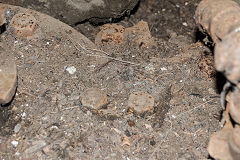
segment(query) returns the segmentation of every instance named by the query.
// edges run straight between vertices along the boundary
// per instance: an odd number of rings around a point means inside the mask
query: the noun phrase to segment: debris
[[[214,59],[212,55],[210,54],[205,54],[201,55],[201,56],[199,60],[198,65],[200,71],[206,73],[207,77],[210,78],[214,78],[216,75],[217,74],[216,69],[214,65]]]
[[[35,30],[36,30],[37,24],[37,22],[34,16],[28,13],[21,13],[14,15],[14,17],[12,19],[11,24],[14,29],[14,31],[18,36],[23,37],[28,37],[33,35]]]
[[[15,62],[12,59],[8,54],[10,53],[8,53],[2,50],[0,52],[0,89],[0,104],[4,104],[9,103],[14,95],[16,90],[17,76],[17,70]]]
[[[136,92],[132,93],[129,97],[128,102],[128,107],[133,108],[136,112],[141,113],[148,111],[153,112],[154,106],[154,99],[150,94],[143,92]]]
[[[94,109],[98,109],[103,106],[107,104],[108,102],[106,94],[104,92],[97,88],[90,88],[86,90],[81,94],[80,99],[81,97],[81,101],[83,105],[83,106],[87,106],[92,108]]]

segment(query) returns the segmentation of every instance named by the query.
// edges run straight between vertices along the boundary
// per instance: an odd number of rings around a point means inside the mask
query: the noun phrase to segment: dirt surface
[[[41,28],[33,39],[19,39],[10,31],[4,32],[1,36],[1,45],[11,49],[16,61],[18,69],[18,86],[17,93],[11,104],[2,107],[0,112],[1,116],[0,121],[0,159],[124,159],[129,160],[146,159],[208,159],[208,154],[206,148],[211,134],[221,127],[219,122],[221,109],[219,102],[219,96],[215,71],[213,65],[213,59],[211,50],[203,44],[197,36],[193,17],[196,6],[199,1],[159,1],[147,0],[142,2],[133,15],[115,24],[120,25],[125,29],[114,30],[109,37],[100,36],[100,41],[95,45],[80,34],[66,25],[48,17],[32,13],[39,22]],[[154,99],[154,109],[148,112],[138,113],[131,108],[128,101],[131,94],[137,92],[144,92]],[[97,88],[107,95],[107,102],[103,107],[98,108],[83,106],[81,102],[81,96],[92,97],[84,92],[90,88]],[[85,23],[74,27],[79,31],[94,42],[97,33],[105,28],[101,26],[93,26]],[[130,28],[142,20],[147,21],[152,38],[142,33],[141,29]],[[152,39],[153,43],[145,43],[146,37]],[[20,10],[13,8],[10,12],[14,14]],[[123,33],[122,39],[118,39],[122,35],[117,33]]]

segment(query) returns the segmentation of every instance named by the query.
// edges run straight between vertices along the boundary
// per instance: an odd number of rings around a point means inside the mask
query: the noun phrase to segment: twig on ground
[[[70,107],[62,109],[60,110],[63,111],[73,109],[81,107],[82,106],[72,106],[74,107]]]
[[[77,43],[82,49],[89,53],[90,53],[92,54],[87,54],[85,55],[92,56],[106,58],[110,59],[124,63],[125,63],[137,66],[141,64],[132,63],[134,62],[127,61],[112,57],[110,57],[108,53],[104,51],[96,49],[86,48],[84,47],[80,44],[76,42],[74,42],[72,38],[70,36],[69,38],[70,40],[76,49],[81,52],[81,51],[77,46],[75,43]],[[105,55],[94,54],[92,53],[93,51],[98,52],[105,54]]]
[[[189,113],[201,107],[210,102],[214,100],[215,99],[213,99],[206,101],[206,102],[199,105],[191,109],[181,113],[175,116],[174,119],[180,118],[182,115]]]

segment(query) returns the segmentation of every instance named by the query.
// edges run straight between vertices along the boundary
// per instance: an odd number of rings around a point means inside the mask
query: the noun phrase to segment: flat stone
[[[21,128],[21,124],[17,124],[14,128],[14,133],[18,133]]]
[[[150,94],[143,92],[133,92],[135,93],[131,93],[130,97],[129,95],[128,103],[128,107],[133,108],[136,112],[141,113],[148,111],[152,112],[154,108],[154,99]]]
[[[16,65],[12,58],[8,55],[10,54],[6,52],[1,48],[0,49],[0,104],[2,104],[9,103],[14,95],[16,90],[17,74],[17,70]]]
[[[104,92],[97,88],[90,88],[86,90],[82,93],[81,97],[81,101],[83,105],[83,106],[87,106],[92,108],[94,109],[98,109],[103,106],[107,104],[108,101],[107,98],[106,94]]]
[[[40,150],[48,144],[44,141],[42,140],[36,140],[38,141],[33,141],[32,144],[32,146],[28,148],[24,151],[24,154],[26,158],[30,157]]]

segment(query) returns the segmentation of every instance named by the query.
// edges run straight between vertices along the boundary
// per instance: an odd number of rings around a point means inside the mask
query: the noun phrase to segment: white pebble
[[[68,70],[69,74],[74,74],[76,72],[76,68],[73,66],[69,67],[67,67],[66,70],[67,72]]]
[[[161,71],[167,71],[167,68],[163,67],[159,69],[161,69]]]
[[[185,22],[181,23],[185,26],[187,26],[189,25]]]
[[[25,119],[26,115],[26,112],[23,112],[21,115],[22,119]]]
[[[12,141],[11,144],[15,147],[19,146],[18,145],[18,141],[14,141],[16,140]]]

